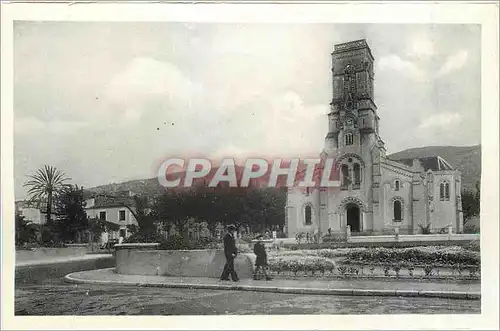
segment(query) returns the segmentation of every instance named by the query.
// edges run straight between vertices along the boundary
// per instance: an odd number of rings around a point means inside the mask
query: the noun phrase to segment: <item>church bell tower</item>
[[[334,156],[346,153],[362,154],[362,146],[372,145],[378,136],[378,128],[379,118],[376,113],[377,108],[374,101],[374,71],[373,66],[374,58],[365,39],[335,45],[332,55],[332,73],[333,91],[330,105],[329,122],[329,130],[325,142],[325,153]]]

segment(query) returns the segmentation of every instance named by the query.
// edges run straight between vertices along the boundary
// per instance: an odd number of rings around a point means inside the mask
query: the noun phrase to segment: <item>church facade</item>
[[[453,232],[461,232],[463,227],[463,215],[461,209],[461,173],[439,156],[415,159],[392,160],[387,158],[384,143],[379,134],[379,118],[374,98],[374,58],[365,39],[335,45],[332,58],[333,95],[328,116],[329,130],[326,136],[322,157],[334,158],[340,177],[341,187],[304,190],[295,187],[288,189],[286,208],[286,229],[288,238],[300,233],[315,233],[326,234],[330,228],[331,233],[344,232],[349,225],[351,232],[360,232],[374,235],[393,231],[397,226],[401,234],[418,234],[420,226],[428,226],[434,233],[451,226]]]

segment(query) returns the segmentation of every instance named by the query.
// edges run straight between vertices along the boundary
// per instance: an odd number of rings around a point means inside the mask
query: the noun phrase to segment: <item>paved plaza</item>
[[[238,291],[173,289],[169,288],[150,288],[115,285],[67,284],[63,281],[39,286],[21,286],[15,290],[15,315],[206,315],[293,314],[461,314],[479,314],[481,309],[480,300],[465,300],[434,298],[402,297],[342,296],[309,295]]]
[[[286,314],[479,314],[481,310],[481,301],[446,298],[419,297],[340,295],[321,295],[209,289],[171,288],[134,286],[119,284],[72,284],[63,278],[68,274],[79,274],[94,275],[109,272],[113,262],[112,258],[93,257],[99,264],[92,264],[92,260],[73,259],[64,263],[36,264],[29,267],[25,266],[16,271],[15,308],[15,315],[203,315]],[[258,284],[262,286],[294,286],[301,287],[322,285],[321,281],[303,280],[275,280],[271,282],[256,282],[248,280],[242,280],[240,285]],[[335,287],[350,288],[370,288],[381,289],[381,281],[366,281],[352,282],[347,280],[334,282]],[[425,283],[385,282],[385,289],[392,288],[422,290]],[[455,284],[453,290],[473,292],[479,290],[481,284]],[[203,279],[183,278],[184,282],[219,284],[224,283],[214,279]],[[425,290],[451,290],[450,286],[434,283],[435,288],[426,287]],[[175,278],[157,277],[162,280],[173,282]],[[89,272],[97,266],[100,270]],[[24,277],[28,272],[30,277]]]

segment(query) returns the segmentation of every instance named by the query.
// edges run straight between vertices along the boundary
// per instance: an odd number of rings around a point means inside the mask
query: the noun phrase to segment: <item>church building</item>
[[[313,233],[318,232],[323,236],[329,229],[333,233],[344,232],[349,225],[351,233],[360,232],[373,235],[394,232],[394,228],[398,227],[401,234],[420,234],[420,226],[429,226],[432,232],[438,232],[450,226],[454,233],[463,231],[463,215],[461,209],[461,173],[439,156],[415,159],[393,160],[387,158],[384,143],[379,134],[379,118],[374,98],[374,58],[365,39],[335,45],[332,57],[333,94],[328,117],[329,127],[322,156],[334,159],[340,176],[341,187],[333,187],[303,190],[296,187],[288,189],[286,208],[286,229],[288,238],[300,233]]]

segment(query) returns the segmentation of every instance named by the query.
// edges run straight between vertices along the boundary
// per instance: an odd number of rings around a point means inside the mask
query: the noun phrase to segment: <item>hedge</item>
[[[388,264],[401,263],[426,264],[455,265],[480,265],[480,253],[464,249],[460,247],[439,247],[429,246],[426,247],[399,249],[378,248],[372,249],[351,251],[346,255],[346,259],[352,263],[356,261],[378,264],[384,263]]]
[[[181,236],[170,236],[166,238],[156,235],[151,236],[147,236],[136,234],[128,238],[123,242],[128,243],[148,243],[155,242],[160,244],[157,249],[162,250],[186,250],[209,249],[216,249],[220,248],[222,244],[220,240],[213,239],[209,238],[202,238],[199,240],[190,240],[185,238]]]
[[[452,241],[442,240],[444,241],[428,242],[422,242],[418,241],[410,242],[373,242],[369,243],[365,242],[327,242],[319,243],[287,244],[282,245],[284,248],[292,250],[307,250],[326,249],[349,248],[375,248],[379,247],[392,248],[400,248],[417,247],[426,246],[430,244],[434,246],[463,246],[473,250],[479,251],[479,242],[475,240],[475,241],[466,240],[460,241]]]

